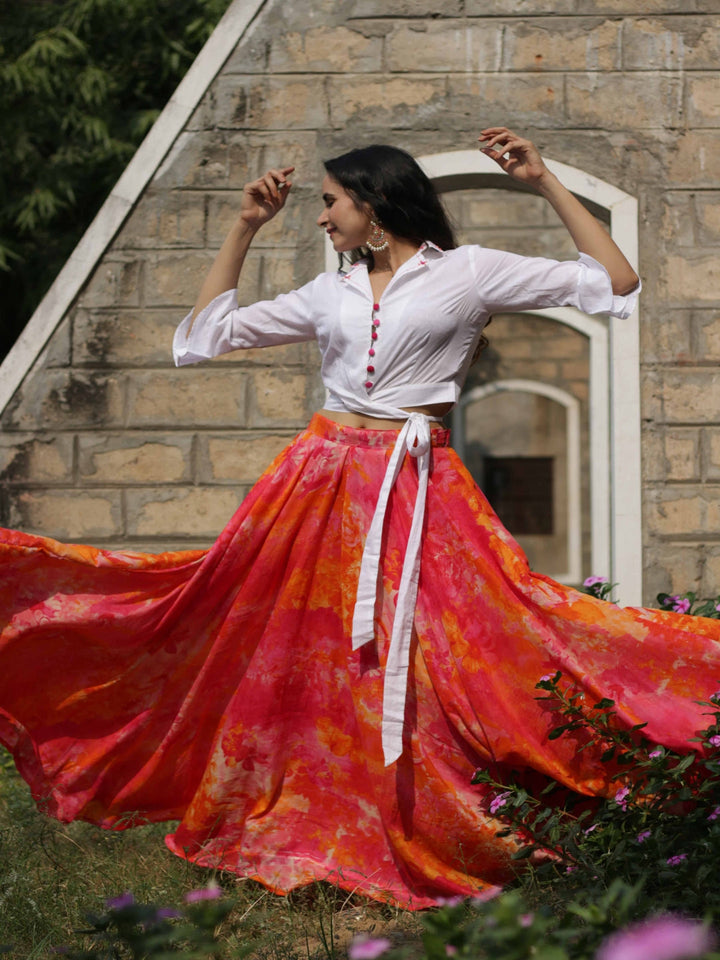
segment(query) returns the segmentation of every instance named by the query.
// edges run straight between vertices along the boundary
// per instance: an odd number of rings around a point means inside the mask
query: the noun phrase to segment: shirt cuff
[[[612,292],[612,283],[607,269],[590,255],[580,252],[579,258],[582,268],[578,284],[578,301],[579,309],[588,314],[607,314],[624,320],[634,312],[642,285],[639,280],[636,289],[625,295],[617,295]]]
[[[198,314],[192,323],[192,311],[186,316],[176,329],[173,339],[173,358],[176,366],[194,363],[216,356],[223,351],[218,349],[220,339],[225,331],[221,322],[228,313],[237,308],[237,289],[231,289],[217,296],[205,307]]]

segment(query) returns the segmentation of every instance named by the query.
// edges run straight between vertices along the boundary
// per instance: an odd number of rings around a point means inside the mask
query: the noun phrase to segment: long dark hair
[[[404,150],[392,146],[379,144],[356,149],[324,162],[325,169],[353,198],[359,208],[369,205],[379,223],[397,237],[410,240],[419,244],[426,240],[431,241],[444,250],[456,248],[457,244],[452,226],[432,183],[412,156]],[[351,263],[363,256],[372,262],[372,253],[363,247],[350,252]]]

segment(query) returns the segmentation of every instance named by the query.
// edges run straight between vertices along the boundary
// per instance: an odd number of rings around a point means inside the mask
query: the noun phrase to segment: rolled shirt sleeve
[[[555,306],[574,306],[586,314],[607,314],[623,319],[629,317],[635,308],[641,285],[627,295],[620,296],[613,293],[611,279],[605,267],[588,254],[580,253],[578,259],[573,261],[558,261],[542,258],[529,258],[507,252],[474,246],[471,261],[474,270],[478,293],[484,310],[488,313],[516,310],[529,310]]]
[[[261,301],[245,307],[238,306],[236,289],[228,290],[215,298],[192,320],[192,313],[188,314],[176,329],[173,340],[173,355],[176,367],[208,359],[233,350],[269,346],[316,339],[312,303],[319,277],[306,285],[272,300]]]

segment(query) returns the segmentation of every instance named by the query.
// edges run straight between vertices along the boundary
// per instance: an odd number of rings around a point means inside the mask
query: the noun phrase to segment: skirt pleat
[[[415,462],[407,456],[388,505],[373,643],[354,652],[349,639],[363,544],[397,432],[348,429],[316,415],[306,430],[273,462],[209,550],[154,555],[105,551],[11,531],[0,535],[0,734],[43,810],[64,821],[80,818],[113,829],[150,821],[180,821],[166,842],[173,852],[200,865],[237,872],[282,893],[318,879],[414,910],[506,882],[514,875],[517,837],[500,837],[483,788],[470,783],[475,768],[516,769],[553,777],[577,793],[601,797],[616,789],[597,753],[569,737],[547,738],[557,720],[538,699],[537,680],[556,671],[592,698],[610,697],[627,727],[645,721],[647,737],[683,752],[708,721],[700,701],[720,688],[720,622],[664,612],[614,607],[534,573],[439,429],[435,431],[407,696],[403,755],[385,768],[380,733],[384,669],[418,478]]]

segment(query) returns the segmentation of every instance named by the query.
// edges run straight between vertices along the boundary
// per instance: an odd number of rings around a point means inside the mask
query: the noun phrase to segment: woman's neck
[[[407,239],[388,236],[389,247],[385,250],[373,253],[373,266],[371,272],[394,274],[400,266],[415,255],[419,248],[418,244]]]

